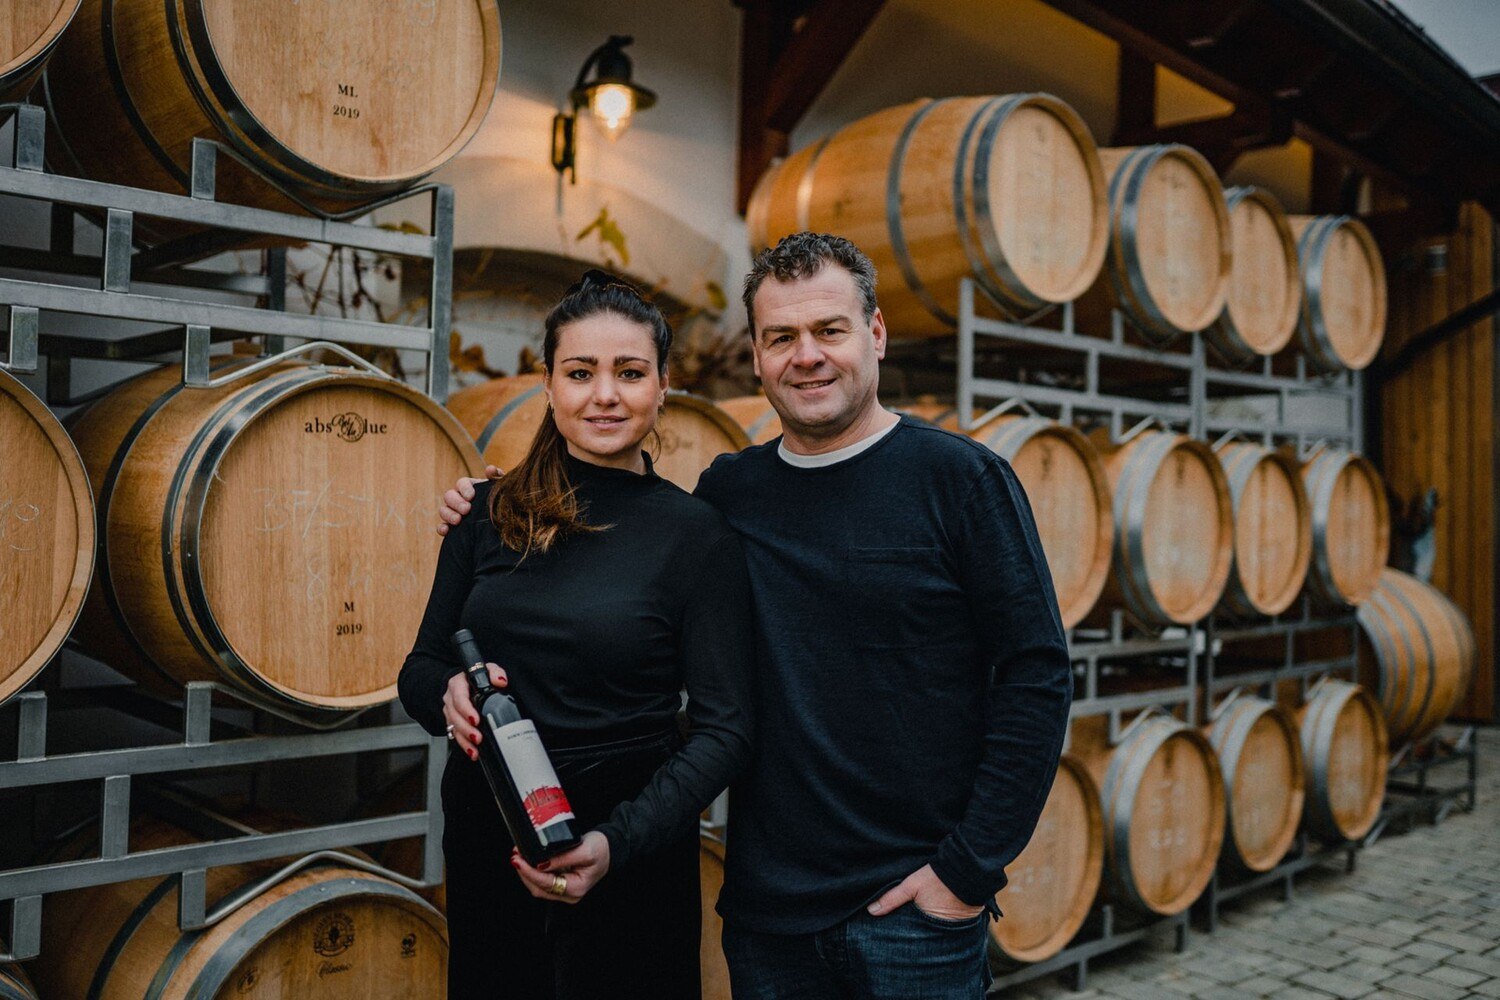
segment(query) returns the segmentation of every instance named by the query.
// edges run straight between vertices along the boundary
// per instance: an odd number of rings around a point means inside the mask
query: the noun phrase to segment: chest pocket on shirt
[[[846,550],[846,577],[845,610],[856,647],[880,649],[905,648],[922,645],[930,641],[933,613],[943,604],[943,597],[952,587],[939,549],[934,547],[857,547]]]

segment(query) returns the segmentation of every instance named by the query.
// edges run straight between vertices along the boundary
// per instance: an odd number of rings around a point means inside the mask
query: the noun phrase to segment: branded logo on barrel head
[[[379,435],[387,433],[388,425],[384,423],[374,423],[355,411],[347,411],[333,416],[326,421],[318,416],[304,423],[304,433],[315,434],[335,433],[341,440],[351,443],[360,440],[367,435]]]
[[[400,952],[402,958],[411,958],[416,956],[416,934],[413,932],[406,935],[401,939]]]
[[[352,919],[344,912],[335,912],[324,917],[317,926],[314,938],[313,947],[318,954],[328,958],[345,952],[354,942],[355,930]]]

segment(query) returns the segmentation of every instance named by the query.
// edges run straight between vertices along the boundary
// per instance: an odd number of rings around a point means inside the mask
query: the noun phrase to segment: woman
[[[743,553],[736,535],[710,506],[656,476],[641,444],[651,435],[665,400],[671,331],[660,311],[628,286],[591,270],[547,316],[543,352],[548,411],[524,461],[499,481],[479,485],[474,504],[490,517],[469,517],[445,537],[425,618],[398,680],[403,705],[428,731],[454,740],[442,784],[451,947],[449,997],[465,1000],[625,997],[696,998],[699,994],[698,815],[735,775],[747,757],[751,610]],[[516,853],[476,758],[482,735],[450,637],[460,627],[472,630],[498,684],[506,686],[536,725],[585,834],[579,846],[533,870]],[[690,728],[684,741],[674,724],[685,687]]]

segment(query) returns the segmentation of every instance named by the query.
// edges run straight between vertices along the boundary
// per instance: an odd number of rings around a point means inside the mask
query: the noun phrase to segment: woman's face
[[[644,471],[640,445],[654,427],[667,390],[666,377],[658,371],[655,344],[648,326],[605,311],[576,320],[559,329],[557,347],[545,384],[558,428],[573,457],[598,465]]]

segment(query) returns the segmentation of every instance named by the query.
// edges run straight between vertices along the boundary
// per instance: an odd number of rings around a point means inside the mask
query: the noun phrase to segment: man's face
[[[822,440],[838,436],[875,403],[879,363],[886,351],[886,330],[878,308],[868,322],[864,317],[863,304],[852,274],[836,264],[826,264],[813,275],[789,281],[767,278],[755,294],[753,311],[757,327],[754,340],[754,368],[786,431],[800,437]]]

